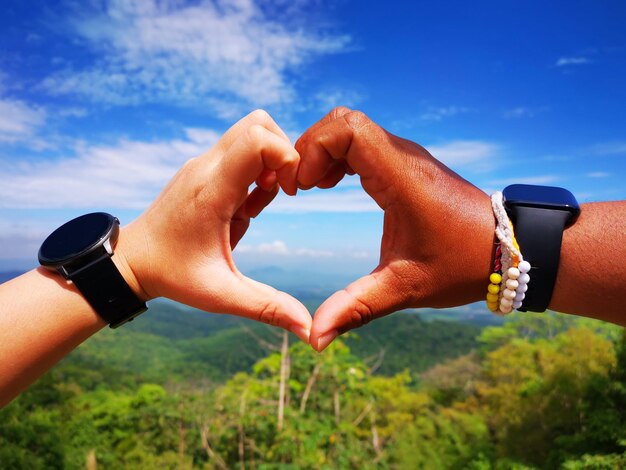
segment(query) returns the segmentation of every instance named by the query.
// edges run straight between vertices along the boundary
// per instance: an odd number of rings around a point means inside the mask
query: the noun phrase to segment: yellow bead
[[[495,312],[498,308],[498,303],[496,302],[487,302],[487,306],[490,311]]]
[[[502,276],[498,273],[492,273],[489,278],[490,282],[493,284],[500,284],[502,281]]]
[[[500,290],[500,286],[495,284],[489,284],[487,290],[488,288],[488,292],[492,294],[498,294]]]
[[[489,293],[486,296],[487,303],[488,302],[497,302],[499,298],[499,297],[497,294]]]

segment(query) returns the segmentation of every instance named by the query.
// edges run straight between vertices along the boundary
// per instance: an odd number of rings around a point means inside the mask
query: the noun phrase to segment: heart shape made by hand
[[[337,108],[307,130],[294,146],[266,112],[255,111],[231,127],[209,152],[187,162],[153,203],[136,221],[126,227],[120,241],[119,259],[125,259],[145,299],[164,296],[206,311],[235,314],[285,328],[321,351],[339,334],[397,310],[409,307],[442,307],[460,305],[481,299],[489,271],[494,229],[494,223],[489,197],[437,161],[421,146],[388,133],[362,113],[345,108]],[[260,213],[276,196],[279,185],[288,195],[295,195],[298,189],[334,187],[347,174],[358,174],[364,190],[385,213],[379,264],[373,271],[330,296],[317,310],[313,319],[303,304],[287,294],[245,276],[236,268],[231,252],[248,228],[251,219]],[[257,186],[251,193],[247,189],[256,182]]]
[[[331,296],[320,306],[314,316],[309,342],[317,350],[321,352],[337,335],[382,316],[407,307],[451,307],[479,300],[483,297],[484,284],[490,270],[494,223],[489,196],[461,178],[432,156],[421,146],[388,133],[362,113],[345,108],[337,108],[307,130],[294,145],[301,159],[297,175],[298,186],[302,189],[334,187],[346,174],[358,174],[364,189],[384,212],[384,225],[379,264],[374,270]],[[467,237],[472,237],[472,244],[467,243]]]

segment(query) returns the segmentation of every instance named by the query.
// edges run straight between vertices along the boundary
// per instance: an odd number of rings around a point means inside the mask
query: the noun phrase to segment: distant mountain
[[[322,294],[326,297],[333,292],[342,288],[354,280],[355,277],[344,273],[340,274],[330,271],[324,272],[310,271],[305,269],[301,270],[286,269],[275,266],[267,266],[243,271],[247,276],[276,288],[297,296],[299,294],[308,297],[317,294]]]
[[[466,306],[446,309],[410,309],[405,311],[405,313],[411,313],[419,316],[422,320],[427,321],[457,322],[475,325],[480,327],[500,325],[504,322],[504,318],[494,315],[485,308],[484,303],[479,303]]]
[[[266,266],[248,270],[244,270],[244,274],[258,281],[262,282],[289,293],[301,301],[313,313],[322,302],[334,292],[343,288],[357,278],[359,274],[351,273],[338,273],[332,270],[321,272],[296,269],[287,269],[276,266]],[[497,325],[502,323],[502,319],[492,314],[485,308],[484,303],[477,303],[459,308],[441,309],[409,309],[405,313],[414,313],[419,315],[423,320],[428,321],[436,320],[468,323],[480,326]]]
[[[26,271],[19,271],[13,270],[11,271],[6,271],[0,272],[0,284],[1,284],[12,279],[21,275]]]
[[[196,381],[223,382],[238,371],[247,371],[257,360],[280,348],[282,330],[252,321],[226,315],[209,314],[168,301],[151,302],[149,311],[118,330],[106,329],[95,335],[63,361],[63,372],[70,375],[89,369],[89,377],[82,373],[80,380],[87,389],[96,388],[101,383],[107,383],[110,387],[130,385],[147,381],[162,383],[191,380]],[[391,375],[407,368],[414,376],[437,363],[467,353],[476,346],[475,339],[481,328],[467,324],[440,320],[424,321],[416,314],[396,313],[356,330],[344,339],[356,355],[371,365],[376,364],[377,374]],[[291,342],[299,341],[295,336],[291,336]]]

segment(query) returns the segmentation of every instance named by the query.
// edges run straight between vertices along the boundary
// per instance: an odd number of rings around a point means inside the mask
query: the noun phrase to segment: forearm
[[[99,317],[72,283],[67,281],[60,275],[42,268],[38,268],[10,281],[0,285],[0,408],[6,404],[25,389],[76,347],[107,324]],[[131,287],[138,293],[138,285],[126,261],[124,250],[128,250],[129,243],[126,236],[126,230],[122,230],[113,260],[120,271]]]
[[[39,268],[23,275],[0,286],[0,302],[3,306],[0,318],[0,348],[2,360],[0,362],[0,407],[7,403],[78,345],[105,325],[71,283],[66,283],[62,277]]]
[[[579,220],[564,232],[559,271],[550,309],[558,311],[586,316],[608,321],[626,326],[626,201],[583,204]]]
[[[156,200],[137,220],[120,230],[112,259],[127,284],[141,302],[163,296],[206,311],[234,314],[285,328],[308,342],[312,316],[301,303],[287,294],[245,277],[238,271],[232,258],[232,249],[245,233],[251,219],[257,216],[276,196],[279,185],[286,193],[294,195],[296,191],[296,176],[300,158],[287,137],[267,113],[257,110],[239,121],[226,132],[214,147],[199,157],[190,159],[172,179]],[[60,275],[38,269],[0,286],[0,406],[4,405],[72,350],[107,324],[95,312],[73,284],[65,281]],[[112,285],[95,270],[83,271],[79,285],[88,294],[103,286],[107,296],[100,301],[112,308],[120,301],[129,297],[116,275]],[[103,254],[103,244],[113,242],[114,224],[94,242],[89,252],[84,246],[69,260],[61,256],[58,263],[69,263],[72,269],[99,262],[89,257],[96,253]],[[67,230],[83,233],[82,221],[75,222]],[[250,185],[261,178],[266,189],[260,186],[249,192]],[[132,301],[131,312],[122,311],[121,321],[137,311]],[[70,240],[58,235],[57,242],[62,245]],[[105,318],[111,316],[107,308],[100,310]],[[75,247],[67,245],[66,251],[73,254]],[[262,175],[274,174],[269,180]],[[110,225],[112,217],[105,215]]]

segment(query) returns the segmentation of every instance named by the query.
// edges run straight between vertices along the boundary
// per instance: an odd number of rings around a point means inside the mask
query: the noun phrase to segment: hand
[[[308,342],[312,316],[301,303],[287,294],[243,276],[234,264],[232,251],[247,229],[251,218],[255,217],[277,196],[279,184],[290,196],[296,193],[296,177],[300,158],[287,137],[266,112],[256,110],[230,128],[213,148],[203,155],[188,161],[146,211],[135,221],[123,229],[114,258],[139,292],[146,300],[163,296],[206,311],[233,314],[285,328]],[[248,188],[256,181],[258,186],[248,194]]]
[[[302,158],[297,177],[300,188],[330,188],[337,184],[346,173],[358,173],[364,189],[384,211],[384,224],[379,265],[372,272],[332,295],[319,308],[315,314],[309,343],[320,352],[339,334],[397,310],[412,307],[450,307],[480,300],[485,296],[493,250],[495,224],[488,195],[471,185],[434,158],[421,146],[388,133],[362,113],[338,107],[304,133],[295,145]]]

